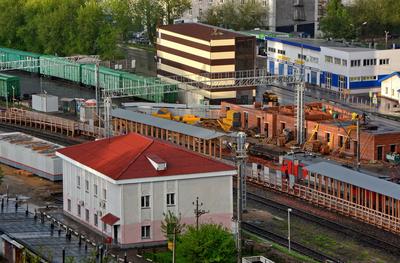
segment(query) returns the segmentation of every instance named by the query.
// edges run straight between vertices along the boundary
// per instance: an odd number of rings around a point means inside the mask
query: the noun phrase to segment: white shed
[[[58,101],[58,97],[53,95],[45,94],[34,94],[36,95],[32,95],[32,108],[37,111],[46,112],[57,112],[59,107]]]

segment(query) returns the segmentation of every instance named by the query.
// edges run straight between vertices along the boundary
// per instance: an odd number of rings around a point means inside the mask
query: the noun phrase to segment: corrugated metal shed
[[[218,132],[207,129],[186,124],[174,121],[151,116],[151,115],[144,114],[127,110],[121,109],[112,110],[112,116],[118,118],[124,119],[140,123],[147,125],[152,126],[187,135],[203,139],[207,139],[207,140],[216,138],[221,137],[227,135],[224,133]]]
[[[346,168],[342,166],[333,164],[328,162],[319,162],[305,167],[309,172],[313,172],[325,176],[356,186],[384,195],[400,200],[400,185],[395,183],[389,182],[385,180],[374,177],[367,174]]]

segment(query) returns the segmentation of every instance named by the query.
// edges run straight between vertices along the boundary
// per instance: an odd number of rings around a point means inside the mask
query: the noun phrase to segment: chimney
[[[147,154],[146,157],[152,165],[156,171],[163,171],[167,169],[167,162],[158,156],[159,155],[153,154]]]

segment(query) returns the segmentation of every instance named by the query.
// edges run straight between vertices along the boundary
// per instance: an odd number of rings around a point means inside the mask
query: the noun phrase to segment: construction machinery
[[[221,119],[222,120],[217,120],[218,123],[225,132],[229,132],[232,128],[232,127],[237,128],[241,127],[241,116],[240,112],[237,112],[233,110],[228,110],[226,113],[226,117]]]
[[[386,154],[386,158],[388,162],[394,165],[399,165],[400,163],[400,154],[396,152],[391,152]]]
[[[201,121],[203,119],[192,114],[185,114],[181,116],[179,115],[173,115],[168,109],[164,108],[163,108],[154,113],[152,113],[152,116],[169,120],[173,120],[176,121],[181,122],[192,125],[197,123]]]
[[[279,106],[278,97],[276,94],[268,92],[265,92],[263,95],[263,104],[269,105],[272,106]]]

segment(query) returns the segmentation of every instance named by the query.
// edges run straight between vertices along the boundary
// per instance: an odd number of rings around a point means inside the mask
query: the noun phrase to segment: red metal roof
[[[182,148],[163,141],[153,139],[134,133],[129,134],[95,141],[69,147],[58,150],[58,152],[115,180],[122,180],[161,176],[166,176],[203,173],[235,170],[234,167]],[[146,157],[150,155],[156,155],[167,163],[167,170],[157,171]]]
[[[120,220],[120,218],[110,213],[107,214],[101,218],[101,221],[105,222],[104,223],[112,226],[113,225],[118,221]]]

